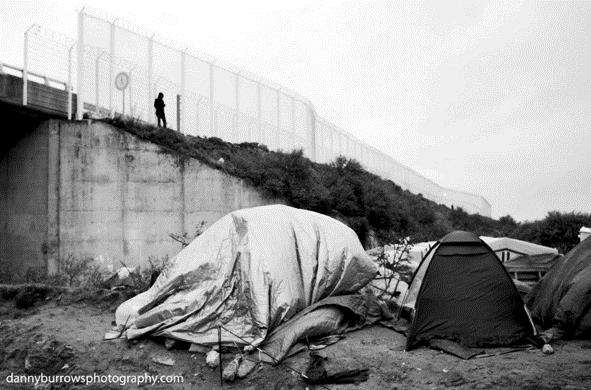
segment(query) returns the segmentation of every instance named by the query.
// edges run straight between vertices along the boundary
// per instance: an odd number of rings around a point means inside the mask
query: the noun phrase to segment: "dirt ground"
[[[63,302],[53,299],[26,310],[15,308],[14,301],[0,301],[0,388],[26,388],[26,386],[7,383],[6,379],[9,374],[81,374],[142,375],[146,373],[164,375],[183,375],[185,384],[146,386],[141,387],[159,389],[175,388],[210,389],[219,388],[219,372],[206,367],[204,354],[193,354],[185,350],[167,350],[159,341],[147,340],[131,343],[123,340],[103,341],[103,336],[112,326],[114,306],[106,308],[96,304]],[[571,341],[553,344],[555,354],[546,356],[536,349],[524,350],[489,357],[464,360],[436,351],[425,348],[410,352],[404,352],[405,336],[382,327],[371,327],[347,334],[344,339],[320,351],[331,363],[344,367],[360,366],[370,369],[367,381],[356,384],[315,386],[309,388],[348,389],[432,389],[436,388],[481,389],[506,388],[557,389],[582,389],[591,387],[591,341]],[[277,389],[307,388],[301,378],[286,367],[263,365],[245,379],[224,384],[224,388]],[[308,352],[303,352],[286,360],[287,365],[303,373],[309,361]],[[173,366],[160,365],[151,359],[156,356],[170,357],[175,361]],[[104,388],[121,389],[121,385],[113,384],[108,387],[103,384],[93,386],[79,385],[77,388],[94,389]],[[53,386],[53,388],[76,388],[71,385]],[[229,354],[223,358],[226,363],[232,359]],[[492,349],[486,352],[497,353],[505,351]],[[125,388],[138,388],[136,384]]]

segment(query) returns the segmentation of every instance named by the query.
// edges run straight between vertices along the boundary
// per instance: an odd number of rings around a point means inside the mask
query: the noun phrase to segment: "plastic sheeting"
[[[564,257],[560,259],[537,285],[527,298],[533,318],[545,328],[556,327],[564,332],[565,337],[574,337],[591,338],[591,239],[585,239]]]
[[[547,253],[558,254],[557,249],[529,242],[507,237],[495,237],[479,236],[497,255],[503,262],[514,259],[520,256],[528,255],[549,254]]]
[[[387,322],[393,319],[384,303],[380,302],[370,293],[362,294],[328,297],[302,311],[286,323],[281,325],[269,334],[262,347],[269,355],[260,355],[259,360],[273,363],[306,348],[301,341],[312,341],[322,337],[340,334],[358,329],[364,326],[380,322]],[[268,357],[273,356],[274,360]]]
[[[240,210],[230,213],[215,223],[176,256],[149,290],[123,303],[116,311],[116,320],[119,326],[126,326],[126,336],[131,339],[147,334],[162,336],[204,345],[217,344],[218,324],[232,332],[222,332],[223,344],[245,345],[244,340],[258,346],[271,331],[295,316],[298,312],[327,297],[355,293],[377,275],[377,267],[364,251],[355,233],[344,224],[324,215],[280,205],[273,205]]]

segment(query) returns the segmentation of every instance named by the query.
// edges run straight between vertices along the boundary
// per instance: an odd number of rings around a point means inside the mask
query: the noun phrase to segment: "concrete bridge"
[[[105,263],[118,267],[121,260],[128,265],[145,263],[149,257],[173,256],[181,247],[168,237],[168,233],[191,232],[203,221],[210,224],[234,209],[281,202],[277,199],[268,199],[242,181],[191,159],[187,160],[101,122],[67,120],[75,113],[76,95],[59,86],[58,82],[37,76],[37,81],[29,82],[27,89],[27,106],[23,105],[23,82],[13,67],[14,74],[0,72],[0,109],[6,128],[0,154],[0,262],[5,269],[24,271],[32,267],[53,272],[57,270],[58,260],[67,256],[82,257],[100,257]]]

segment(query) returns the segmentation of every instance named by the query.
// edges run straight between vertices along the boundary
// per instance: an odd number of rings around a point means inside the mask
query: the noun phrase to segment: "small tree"
[[[378,298],[389,300],[396,298],[396,292],[401,280],[409,284],[413,274],[413,270],[408,256],[413,244],[410,237],[396,239],[393,244],[383,246],[379,248],[379,252],[376,258],[378,265],[386,271],[382,278],[383,282],[383,289],[379,286],[380,292]],[[389,290],[393,283],[395,283],[393,291]]]
[[[194,232],[191,236],[188,232],[174,233],[169,233],[169,236],[174,240],[180,243],[184,247],[188,246],[191,242],[193,240],[204,232],[206,224],[206,221],[201,221],[196,227]]]
[[[81,258],[77,258],[70,254],[69,253],[67,257],[62,259],[60,263],[60,273],[64,274],[67,278],[68,286],[73,287],[79,284],[82,279],[86,276],[91,265],[93,261],[93,259],[89,257]]]

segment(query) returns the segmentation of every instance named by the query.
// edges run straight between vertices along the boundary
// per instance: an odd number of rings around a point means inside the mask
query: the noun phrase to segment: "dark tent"
[[[566,338],[579,337],[591,337],[591,238],[586,238],[556,263],[534,289],[526,299],[531,309],[533,318],[545,328],[555,327],[561,330]]]
[[[499,346],[513,344],[535,334],[535,329],[519,294],[507,272],[493,251],[477,236],[469,232],[457,231],[447,235],[431,248],[420,264],[411,282],[403,305],[411,312],[411,324],[407,337],[407,350],[435,339],[448,339],[469,347]]]

